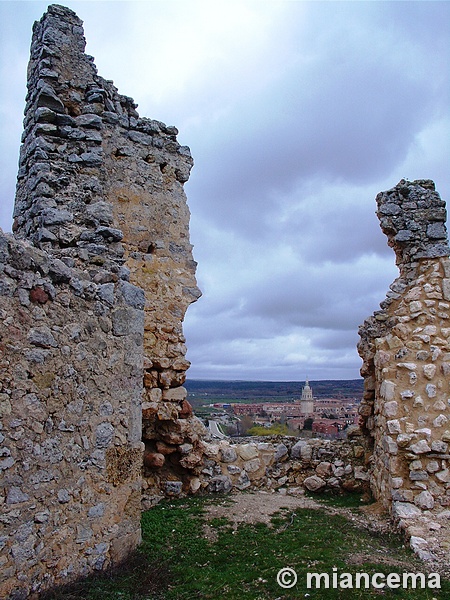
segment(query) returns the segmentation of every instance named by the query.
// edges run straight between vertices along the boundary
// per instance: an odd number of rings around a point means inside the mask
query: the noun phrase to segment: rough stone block
[[[292,447],[291,452],[291,459],[299,459],[310,460],[312,456],[312,447],[306,442],[301,440]]]
[[[29,495],[23,492],[19,487],[15,486],[11,486],[7,491],[6,500],[6,505],[20,504],[29,500]]]
[[[442,441],[446,442],[450,442],[450,430],[446,430],[442,433],[441,437]]]
[[[278,444],[275,451],[274,460],[276,462],[281,460],[287,458],[288,454],[288,449],[285,444],[281,443],[279,444]]]
[[[439,428],[441,427],[448,422],[448,418],[443,414],[441,414],[433,420],[433,425],[435,428]]]
[[[413,504],[404,502],[393,502],[393,511],[396,516],[401,519],[412,519],[417,517],[421,515],[421,511],[418,507]]]
[[[330,475],[331,471],[331,464],[332,463],[323,461],[324,462],[319,463],[316,468],[316,474],[320,477],[326,477]]]
[[[304,486],[310,491],[314,492],[318,491],[326,486],[326,482],[321,478],[317,476],[313,475],[313,476],[309,477],[304,480]]]
[[[114,335],[119,336],[126,336],[134,334],[143,334],[144,320],[144,315],[142,311],[131,308],[118,308],[112,311],[112,330]]]
[[[242,470],[241,468],[236,465],[230,465],[227,465],[227,469],[230,474],[233,475],[240,474]]]
[[[171,388],[163,390],[162,395],[163,401],[172,402],[181,402],[186,399],[187,395],[187,391],[185,387],[179,386],[180,387]]]
[[[126,304],[132,307],[140,310],[144,309],[145,305],[145,294],[144,290],[140,288],[125,281],[121,281],[118,287]]]
[[[169,481],[165,482],[163,487],[165,492],[168,496],[175,496],[180,495],[182,491],[183,483],[180,481]]]
[[[389,433],[392,434],[400,434],[401,432],[401,428],[400,421],[396,419],[395,420],[391,420],[387,421],[387,425]]]
[[[396,386],[394,382],[387,380],[383,380],[380,387],[380,394],[385,400],[387,402],[393,401],[395,396],[395,392]]]
[[[114,432],[114,428],[112,424],[108,422],[105,422],[98,425],[96,429],[96,448],[105,448],[110,445],[113,439]]]
[[[242,445],[238,445],[236,448],[238,454],[242,460],[247,461],[251,460],[258,457],[259,455],[257,447],[255,444],[244,444]]]
[[[27,338],[30,343],[36,346],[44,348],[54,348],[58,346],[58,345],[49,327],[45,325],[33,328],[28,332]]]
[[[437,389],[436,390],[436,385],[432,384],[427,384],[425,389],[426,389],[427,396],[430,398],[432,398],[436,397]]]
[[[442,282],[442,288],[443,298],[446,300],[450,300],[450,278],[444,278]]]
[[[213,477],[210,481],[208,487],[208,491],[211,493],[216,493],[225,494],[230,492],[232,488],[232,482],[230,477],[225,475],[218,475],[220,476]],[[239,484],[242,485],[242,483]]]
[[[450,483],[450,470],[447,468],[437,473],[436,474],[436,478],[443,483]]]
[[[157,414],[159,420],[164,421],[175,421],[179,417],[179,413],[177,405],[170,403],[161,402],[157,404],[156,414]]]
[[[383,442],[382,440],[384,450],[388,453],[394,455],[398,454],[398,446],[396,442],[390,436],[386,435],[384,436],[383,437]]]
[[[433,508],[435,503],[434,499],[431,493],[427,491],[423,491],[418,495],[414,499],[414,504],[420,508],[424,510],[428,510]]]
[[[236,486],[241,491],[250,487],[251,486],[251,482],[246,472],[242,471],[240,475],[237,483]]]
[[[411,471],[409,476],[410,480],[416,482],[422,481],[426,481],[430,478],[427,472],[422,470],[418,470],[416,471]]]
[[[237,454],[234,448],[230,447],[222,447],[220,450],[221,458],[222,462],[229,463],[233,462],[237,460]]]
[[[369,475],[367,471],[364,467],[360,466],[355,466],[354,469],[354,475],[355,479],[364,481],[368,481],[369,479]]]
[[[431,452],[431,448],[425,440],[421,440],[416,443],[409,446],[409,450],[415,454],[423,454],[429,452]]]
[[[255,458],[251,460],[249,460],[244,462],[243,467],[246,472],[251,474],[255,473],[259,470],[261,466],[261,462],[259,458]]]
[[[438,440],[436,440],[432,442],[431,447],[432,451],[441,453],[446,454],[448,450],[448,443]]]

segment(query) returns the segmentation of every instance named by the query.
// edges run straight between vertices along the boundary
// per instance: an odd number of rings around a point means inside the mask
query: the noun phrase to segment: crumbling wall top
[[[189,149],[177,143],[177,129],[154,120],[139,117],[134,99],[119,93],[113,83],[99,76],[92,57],[84,53],[86,44],[81,21],[73,11],[63,6],[51,5],[41,19],[34,25],[27,84],[28,88],[15,205],[13,230],[17,237],[23,238],[71,263],[94,266],[115,271],[123,265],[125,251],[122,243],[125,233],[115,220],[114,205],[121,202],[121,197],[110,193],[111,181],[119,180],[132,162],[133,186],[144,189],[155,168],[159,177],[171,170],[180,186],[187,181],[193,163]],[[129,237],[126,242],[129,246],[142,241]]]
[[[396,186],[389,190],[378,194],[376,199],[378,208],[377,214],[380,220],[381,228],[388,238],[388,243],[394,250],[396,254],[396,262],[402,276],[408,278],[410,273],[414,270],[418,260],[422,259],[448,256],[450,252],[447,239],[445,203],[436,191],[434,181],[422,179],[411,182],[403,179]]]
[[[400,275],[393,283],[380,309],[361,326],[358,349],[363,362],[364,394],[359,411],[368,442],[373,444],[370,471],[371,488],[374,495],[391,513],[406,532],[420,542],[419,555],[428,558],[432,557],[430,550],[436,539],[430,537],[430,519],[438,520],[450,504],[450,472],[448,468],[450,435],[449,422],[450,326],[450,264],[446,225],[446,208],[431,180],[401,181],[395,187],[377,195],[378,213],[382,229],[395,253]]]

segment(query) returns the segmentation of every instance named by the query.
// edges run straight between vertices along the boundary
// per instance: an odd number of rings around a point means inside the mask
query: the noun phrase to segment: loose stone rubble
[[[368,455],[364,436],[358,427],[352,425],[349,429],[347,440],[327,440],[311,439],[305,440],[291,437],[261,438],[251,438],[240,443],[231,443],[227,439],[216,443],[211,441],[201,440],[199,446],[203,459],[190,466],[189,487],[186,487],[186,481],[173,470],[167,474],[168,478],[157,486],[144,485],[143,502],[144,508],[150,508],[162,495],[179,496],[185,493],[227,493],[233,490],[262,489],[276,492],[283,494],[297,490],[302,491],[339,493],[346,492],[356,492],[369,495],[369,477],[367,469]],[[187,447],[185,457],[189,457],[189,451]],[[155,471],[159,469],[159,465],[154,464]]]

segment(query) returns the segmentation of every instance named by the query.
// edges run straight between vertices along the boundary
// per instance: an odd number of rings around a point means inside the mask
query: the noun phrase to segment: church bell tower
[[[301,407],[301,411],[302,415],[313,415],[314,411],[314,403],[312,390],[309,384],[308,377],[302,390],[302,393],[300,401]]]

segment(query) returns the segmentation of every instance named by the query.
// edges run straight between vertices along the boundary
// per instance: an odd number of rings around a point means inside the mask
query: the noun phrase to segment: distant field
[[[284,402],[299,398],[305,382],[288,382],[244,381],[216,381],[187,379],[185,386],[189,393],[189,399],[194,408],[211,403],[237,403],[272,402],[277,401]],[[336,380],[310,381],[314,396],[318,398],[361,398],[363,393],[363,378],[354,380]]]

